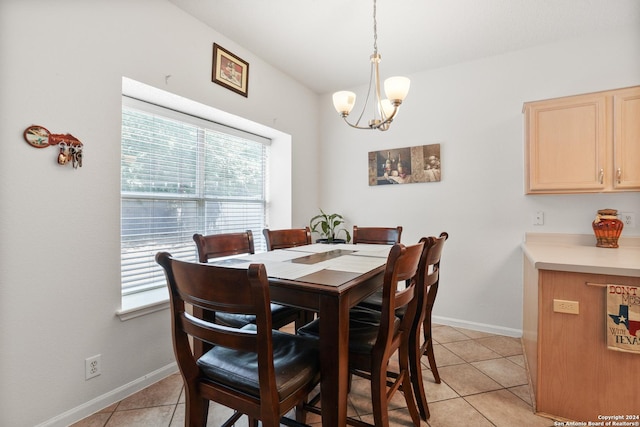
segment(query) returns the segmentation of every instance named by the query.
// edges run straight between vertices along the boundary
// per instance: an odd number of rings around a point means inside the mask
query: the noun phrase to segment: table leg
[[[320,308],[319,312],[320,324],[319,330],[320,336],[320,351],[322,380],[321,385],[322,423],[323,427],[346,427],[348,384],[349,307],[346,299],[335,296],[322,296],[320,302]]]

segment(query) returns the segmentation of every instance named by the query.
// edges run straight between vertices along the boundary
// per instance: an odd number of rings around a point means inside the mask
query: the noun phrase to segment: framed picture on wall
[[[420,146],[388,149],[368,153],[369,173],[369,186],[375,186],[379,185],[436,182],[441,181],[441,166],[440,143]]]
[[[243,96],[248,97],[248,86],[249,64],[245,61],[230,52],[214,42],[213,47],[213,60],[212,81]]]

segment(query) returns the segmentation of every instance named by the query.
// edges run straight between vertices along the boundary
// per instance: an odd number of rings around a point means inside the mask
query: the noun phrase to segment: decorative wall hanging
[[[52,134],[42,126],[34,125],[27,128],[24,132],[24,139],[32,146],[38,148],[43,148],[56,145],[59,149],[57,160],[58,164],[63,165],[68,163],[72,164],[74,168],[82,167],[83,153],[83,144],[71,134]]]
[[[606,284],[607,296],[606,315],[607,345],[609,349],[629,352],[640,353],[640,287],[612,284]]]
[[[369,171],[369,186],[393,184],[400,184],[430,182],[437,182],[441,180],[441,167],[440,144],[433,144],[420,146],[382,150],[368,153]]]
[[[249,64],[215,43],[213,45],[213,64],[212,81],[248,98],[248,86]]]

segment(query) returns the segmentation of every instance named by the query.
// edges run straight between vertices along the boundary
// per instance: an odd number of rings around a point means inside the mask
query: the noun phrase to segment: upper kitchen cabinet
[[[640,191],[640,86],[628,88],[546,100],[524,103],[526,146],[526,194]]]
[[[640,86],[628,89],[613,92],[613,121],[614,165],[614,188],[618,190],[640,190]]]

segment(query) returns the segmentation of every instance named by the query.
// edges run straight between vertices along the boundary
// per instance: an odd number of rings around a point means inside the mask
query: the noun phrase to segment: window
[[[168,251],[178,259],[196,260],[196,250],[192,237],[194,233],[209,234],[253,230],[257,251],[266,249],[262,231],[266,223],[266,179],[270,140],[259,136],[124,96],[122,111],[121,216],[121,271],[123,296],[166,286],[164,274],[154,260],[158,251]]]

